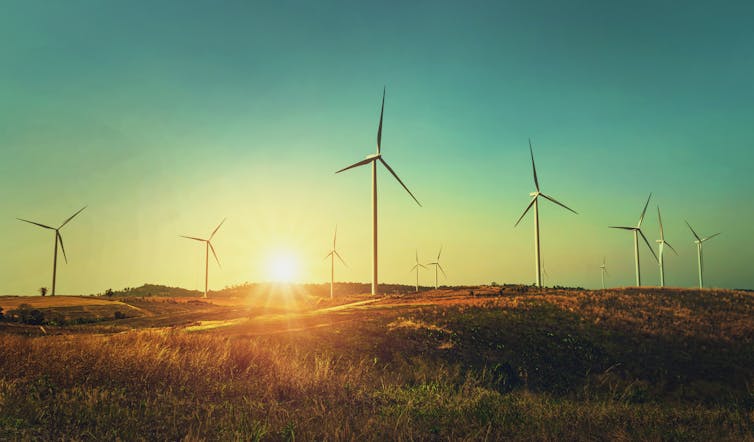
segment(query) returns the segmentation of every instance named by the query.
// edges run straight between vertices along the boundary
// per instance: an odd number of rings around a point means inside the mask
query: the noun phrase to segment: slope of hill
[[[84,334],[40,337],[4,336],[0,343],[0,433],[11,439],[54,439],[309,440],[754,440],[754,294],[736,291],[657,289],[648,288],[599,291],[539,290],[523,287],[479,287],[381,297],[355,297],[337,308],[312,305],[286,313],[254,307],[208,307],[204,302],[185,302],[171,310],[159,302],[143,300],[137,306],[167,320],[172,315],[189,318],[158,329],[155,322],[143,322],[148,329],[112,334]]]

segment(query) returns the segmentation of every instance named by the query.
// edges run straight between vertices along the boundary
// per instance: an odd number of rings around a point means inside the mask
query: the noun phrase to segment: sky
[[[369,282],[371,277],[371,173],[366,166],[335,175],[335,171],[374,153],[382,90],[387,88],[381,153],[420,201],[420,208],[383,167],[378,173],[380,282],[413,284],[414,254],[429,262],[443,246],[441,284],[531,283],[535,280],[532,215],[513,228],[534,190],[528,146],[531,137],[542,191],[575,209],[578,216],[544,201],[540,207],[541,237],[547,284],[599,288],[601,260],[607,260],[609,286],[634,284],[633,236],[606,226],[636,224],[649,192],[653,194],[643,228],[655,249],[658,237],[657,204],[661,207],[666,238],[679,254],[666,253],[666,282],[674,287],[697,284],[696,249],[684,219],[701,235],[722,234],[704,244],[706,286],[754,289],[754,177],[754,81],[754,6],[751,2],[587,1],[402,2],[210,1],[7,1],[3,2],[0,29],[0,294],[33,294],[51,284],[53,233],[19,221],[17,217],[57,226],[85,204],[88,208],[61,230],[69,262],[58,264],[58,294],[90,294],[149,282],[198,289],[204,285],[204,246],[178,235],[206,237],[226,217],[213,242],[223,267],[210,263],[210,289],[279,278],[281,264],[296,282],[329,281],[328,253],[337,224],[339,252],[349,266],[336,267],[336,280]],[[643,283],[658,285],[658,267],[643,243],[641,247]],[[433,284],[433,272],[422,272],[421,284]]]

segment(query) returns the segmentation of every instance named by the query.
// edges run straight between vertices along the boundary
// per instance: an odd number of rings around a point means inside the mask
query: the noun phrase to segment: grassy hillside
[[[90,325],[92,332],[31,337],[5,334],[0,341],[0,433],[12,440],[33,439],[298,440],[754,440],[754,295],[742,292],[681,290],[539,291],[523,287],[481,288],[389,296],[376,300],[361,297],[342,307],[305,303],[289,315],[257,306],[120,300],[144,311],[142,317],[124,320],[127,332]]]

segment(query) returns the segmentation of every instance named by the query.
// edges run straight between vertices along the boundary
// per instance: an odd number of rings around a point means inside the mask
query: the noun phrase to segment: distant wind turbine
[[[208,298],[208,260],[209,252],[211,249],[213,256],[214,256],[219,267],[221,267],[219,260],[217,256],[214,248],[211,242],[212,239],[221,226],[222,226],[226,219],[223,219],[219,225],[214,229],[208,239],[204,239],[190,236],[180,235],[181,237],[198,241],[205,243],[205,286],[203,298]]]
[[[442,251],[442,245],[440,248],[435,262],[431,262],[427,263],[427,265],[436,267],[435,268],[435,289],[438,289],[439,285],[438,284],[438,269],[441,271],[444,277],[448,277],[447,276],[439,261]]]
[[[418,249],[416,252],[416,262],[414,267],[412,267],[411,271],[416,271],[416,291],[418,294],[419,290],[419,269],[422,268],[426,270],[428,268],[427,267],[420,263],[418,259]]]
[[[536,283],[537,287],[542,287],[542,278],[540,254],[540,233],[539,224],[538,199],[540,196],[576,214],[577,212],[549,196],[540,191],[533,154],[533,150],[531,144],[531,140],[529,139],[530,154],[532,163],[533,175],[536,191],[528,194],[533,198],[521,216],[514,225],[515,228],[520,222],[532,206],[534,207],[535,242]]]
[[[608,226],[611,228],[633,231],[634,241],[636,282],[637,286],[641,286],[640,260],[639,256],[638,235],[641,235],[650,251],[657,261],[657,257],[651,247],[646,237],[640,228],[644,218],[648,204],[651,198],[652,194],[650,193],[639,220],[636,227],[630,227]]]
[[[417,199],[383,158],[381,152],[381,142],[385,95],[385,89],[383,89],[383,94],[379,125],[377,135],[377,153],[369,155],[363,160],[337,171],[336,174],[349,169],[372,163],[372,200],[373,242],[372,271],[372,296],[377,295],[378,289],[378,244],[377,213],[377,161],[381,162],[409,194],[420,207],[421,205]]]
[[[698,257],[699,284],[699,288],[703,288],[703,265],[702,248],[702,244],[706,241],[720,234],[719,232],[707,237],[700,238],[687,221],[686,222],[687,225],[696,239],[695,239],[694,243],[697,245]]]
[[[658,216],[660,231],[660,239],[655,241],[658,243],[659,271],[660,269],[660,287],[664,287],[665,283],[664,278],[664,258],[663,260],[664,252],[664,246],[668,246],[677,256],[676,250],[664,239],[664,234],[662,222],[659,205],[657,208],[658,212]]]
[[[58,245],[59,243],[63,254],[65,262],[67,263],[67,258],[64,247],[62,235],[60,233],[60,229],[61,229],[76,216],[84,210],[88,206],[84,206],[79,210],[67,219],[57,228],[52,227],[39,223],[25,219],[17,218],[18,220],[33,224],[46,229],[53,230],[55,234],[54,256],[53,261],[52,288],[52,296],[56,295],[56,273],[57,263]]]
[[[333,296],[334,288],[334,260],[337,255],[339,260],[343,263],[343,265],[347,267],[347,265],[336,249],[337,227],[336,225],[333,241],[333,245],[331,251],[326,255],[324,259],[331,258],[331,272],[330,295],[330,299],[333,299],[334,295]]]
[[[603,258],[603,262],[601,266],[600,267],[601,270],[602,286],[603,291],[605,288],[605,277],[607,273],[606,266],[606,260],[604,256]]]

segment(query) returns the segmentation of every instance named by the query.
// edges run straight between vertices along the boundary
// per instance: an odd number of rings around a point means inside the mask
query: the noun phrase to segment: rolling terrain
[[[0,321],[0,433],[10,440],[47,439],[104,440],[325,440],[754,440],[754,295],[742,291],[635,288],[590,291],[507,286],[451,288],[385,296],[343,295],[333,300],[302,287],[281,287],[217,298],[136,296],[27,298],[0,297],[6,319],[23,304],[40,311],[45,324]]]

